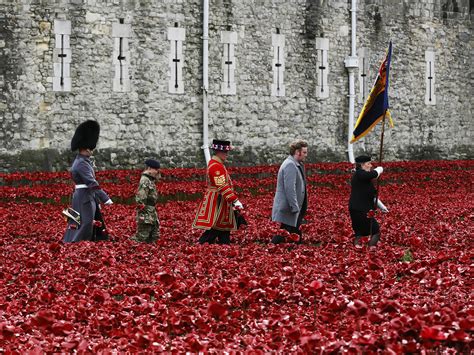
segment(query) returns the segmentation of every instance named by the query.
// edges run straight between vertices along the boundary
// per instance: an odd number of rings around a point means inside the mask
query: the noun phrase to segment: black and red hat
[[[213,139],[212,143],[210,148],[217,151],[224,151],[224,152],[232,150],[231,143],[230,141],[223,140],[219,140]]]
[[[100,130],[100,126],[98,122],[93,120],[87,120],[78,126],[71,141],[71,150],[74,151],[78,149],[95,149],[99,138]]]

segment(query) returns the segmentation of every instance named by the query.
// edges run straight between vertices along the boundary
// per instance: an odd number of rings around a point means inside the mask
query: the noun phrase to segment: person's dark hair
[[[362,164],[360,163],[356,163],[355,166],[356,170],[361,169],[362,168]]]
[[[304,147],[308,147],[308,143],[302,140],[298,140],[293,142],[292,142],[289,147],[290,148],[289,153],[290,151],[290,155],[294,155],[296,151],[301,149]]]

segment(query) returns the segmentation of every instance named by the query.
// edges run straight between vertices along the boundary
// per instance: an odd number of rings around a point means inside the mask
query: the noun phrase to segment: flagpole
[[[383,152],[384,133],[385,127],[385,122],[386,114],[387,110],[385,110],[382,121],[381,139],[380,142],[379,159],[379,164],[382,164]]]
[[[385,123],[385,119],[387,110],[385,110],[384,115],[382,121],[381,138],[380,142],[379,159],[379,163],[378,161],[379,166],[381,166],[383,158],[383,145],[384,139]],[[379,175],[377,179],[376,194],[375,205],[375,209],[377,209],[378,200],[380,184],[380,177]]]
[[[385,122],[389,105],[388,102],[389,75],[392,49],[392,43],[391,40],[384,60],[381,64],[379,70],[376,80],[362,109],[353,132],[353,137],[351,141],[354,142],[363,137],[372,130],[374,126],[378,123],[382,113],[382,125],[379,156],[379,165],[381,165],[383,160],[383,146],[384,140]],[[366,218],[370,218],[370,237],[369,246],[376,245],[379,239],[375,240],[373,237],[376,236],[379,238],[379,233],[373,235],[373,225],[375,221],[375,214],[379,201],[380,175],[378,173],[375,191],[374,207],[369,212]],[[391,125],[392,123],[390,113],[388,113]],[[380,95],[383,95],[383,101],[380,101]]]
[[[380,141],[379,158],[378,164],[381,166],[383,158],[383,144],[384,140],[385,122],[386,114],[387,110],[385,110],[384,113],[382,121],[381,137]],[[374,214],[377,209],[378,199],[379,195],[380,181],[380,175],[377,177],[376,192],[374,204]],[[372,234],[373,228],[373,222],[375,218],[375,216],[371,218],[370,227],[370,239],[368,240],[372,239],[373,233]]]

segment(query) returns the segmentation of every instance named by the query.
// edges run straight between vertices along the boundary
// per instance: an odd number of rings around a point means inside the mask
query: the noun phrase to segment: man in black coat
[[[354,244],[358,246],[361,236],[371,235],[369,246],[375,246],[378,242],[380,238],[380,227],[373,215],[368,215],[370,211],[375,211],[375,205],[377,192],[375,187],[373,181],[378,178],[383,171],[382,166],[372,169],[371,158],[365,155],[355,158],[356,165],[356,169],[352,177],[351,184],[351,193],[349,203],[349,210],[355,237]],[[385,213],[388,211],[381,201],[377,199],[377,206]]]

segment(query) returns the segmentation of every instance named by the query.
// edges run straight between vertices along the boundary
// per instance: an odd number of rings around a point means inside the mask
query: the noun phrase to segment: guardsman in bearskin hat
[[[230,244],[230,231],[238,229],[238,223],[234,209],[239,210],[243,209],[243,205],[239,200],[233,189],[232,182],[224,164],[229,152],[232,148],[229,141],[217,140],[213,140],[211,147],[214,154],[208,164],[207,173],[207,188],[203,200],[200,204],[192,227],[205,230],[199,240],[200,244],[207,243],[212,244],[217,239],[218,244]]]
[[[148,159],[144,162],[146,167],[141,176],[136,196],[137,210],[136,222],[137,224],[137,231],[135,236],[130,239],[139,242],[154,243],[159,237],[159,221],[157,211],[155,206],[158,199],[158,195],[156,186],[156,182],[160,177],[160,163],[153,159]]]
[[[71,169],[72,178],[75,184],[75,188],[72,200],[72,209],[67,209],[62,213],[68,217],[68,225],[64,237],[64,242],[92,241],[108,239],[100,210],[99,202],[107,204],[113,204],[108,195],[100,188],[96,179],[91,158],[99,137],[100,129],[98,122],[92,120],[88,120],[80,124],[77,128],[71,142],[71,150],[78,152]]]
[[[380,238],[380,227],[373,214],[376,208],[375,204],[377,200],[377,206],[383,212],[387,214],[388,210],[380,200],[376,197],[377,193],[373,181],[379,177],[383,171],[383,167],[372,168],[371,157],[364,155],[355,158],[356,168],[353,174],[351,182],[351,193],[349,203],[349,210],[353,228],[355,235],[354,244],[359,245],[361,236],[370,235],[369,246],[375,246],[378,242]]]

